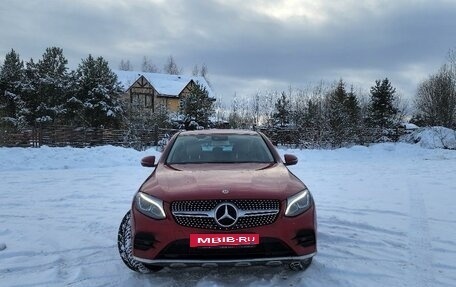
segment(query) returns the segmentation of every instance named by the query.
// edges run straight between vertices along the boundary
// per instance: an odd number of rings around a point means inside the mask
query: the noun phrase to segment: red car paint
[[[273,145],[263,134],[251,131],[229,130],[206,130],[180,133],[172,137],[157,163],[153,172],[141,186],[139,191],[162,200],[166,219],[154,219],[139,211],[134,201],[132,207],[132,230],[134,245],[133,254],[137,260],[151,264],[163,259],[163,253],[176,242],[182,242],[189,246],[191,237],[195,234],[208,234],[208,236],[239,234],[245,235],[252,234],[258,235],[260,242],[272,241],[286,249],[287,257],[313,256],[316,252],[316,210],[312,197],[309,209],[296,216],[285,216],[288,198],[308,188],[285,166],[297,163],[297,158],[291,155],[285,155],[285,164]],[[259,226],[232,229],[226,228],[213,229],[184,226],[176,222],[176,218],[173,214],[171,206],[174,201],[206,201],[215,200],[221,203],[235,201],[234,206],[240,200],[277,200],[279,204],[279,211],[275,220],[271,223]],[[234,135],[261,136],[273,157],[274,162],[256,163],[202,163],[168,164],[167,158],[177,138],[188,135],[210,136],[215,135]],[[260,254],[245,255],[246,245],[241,248],[230,246],[229,252],[223,250],[223,256],[217,257],[217,249],[206,250],[211,253],[211,260],[222,260],[227,259],[231,262],[238,259],[255,261]],[[173,253],[172,258],[166,258],[173,262],[186,262],[190,258],[201,260],[206,260],[198,255],[180,254]],[[140,239],[138,234],[151,236],[153,243],[148,248],[136,243]],[[154,158],[149,157],[142,160],[142,165],[147,166],[154,165]],[[183,253],[191,253],[195,250],[193,246],[182,247]],[[274,256],[268,255],[267,258],[273,260]],[[268,245],[264,242],[264,248],[269,249]],[[275,250],[270,250],[272,255]],[[203,249],[200,253],[205,254]]]

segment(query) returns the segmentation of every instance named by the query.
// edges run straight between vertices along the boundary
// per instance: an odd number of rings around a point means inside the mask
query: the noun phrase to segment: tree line
[[[270,129],[289,131],[298,130],[305,131],[302,135],[302,140],[307,140],[327,146],[342,146],[354,143],[363,144],[366,138],[376,141],[388,140],[388,136],[394,133],[397,126],[403,119],[405,107],[401,103],[400,98],[397,94],[389,79],[377,80],[370,90],[369,97],[362,97],[354,90],[353,86],[347,89],[347,83],[341,80],[331,85],[322,83],[303,89],[290,89],[286,92],[260,92],[249,98],[234,99],[228,114],[221,117],[226,119],[231,127],[243,128],[254,127],[266,127]]]
[[[0,69],[0,124],[3,128],[19,130],[39,125],[56,124],[68,125],[80,127],[118,127],[122,123],[124,112],[120,96],[123,91],[115,73],[109,67],[108,62],[101,57],[94,58],[91,54],[81,61],[76,70],[69,70],[67,66],[68,61],[63,54],[63,49],[56,47],[51,47],[46,49],[41,59],[36,62],[32,59],[25,63],[13,49],[6,54],[4,62]]]
[[[302,89],[290,89],[280,93],[276,91],[261,91],[249,97],[234,97],[229,107],[219,107],[216,116],[219,120],[226,120],[231,127],[247,128],[257,126],[263,126],[284,130],[291,129],[305,130],[307,134],[302,134],[302,141],[309,139],[322,145],[331,146],[341,146],[354,143],[363,144],[366,140],[373,141],[386,141],[391,140],[395,129],[405,122],[413,123],[420,127],[429,126],[441,126],[456,129],[456,51],[450,51],[447,62],[438,71],[419,83],[416,94],[408,101],[402,98],[398,93],[388,78],[376,80],[368,93],[357,90],[342,80],[331,84],[321,82]]]
[[[198,85],[191,91],[190,96],[183,100],[178,114],[171,114],[165,109],[158,106],[153,114],[141,114],[137,113],[136,117],[125,117],[131,107],[125,107],[120,99],[123,92],[116,75],[109,67],[108,62],[101,57],[95,58],[91,55],[82,60],[76,70],[69,70],[62,49],[57,47],[49,47],[37,62],[32,59],[24,63],[13,49],[7,54],[3,63],[0,67],[0,126],[5,129],[14,129],[18,130],[38,125],[57,124],[85,127],[128,127],[132,132],[155,125],[162,127],[183,127],[187,129],[221,126],[235,128],[245,128],[266,127],[280,129],[298,129],[307,131],[306,136],[326,145],[341,146],[352,143],[363,143],[368,138],[377,141],[389,140],[391,133],[401,122],[409,120],[419,126],[443,126],[456,129],[456,52],[450,51],[448,60],[436,73],[431,75],[420,83],[412,101],[412,113],[407,112],[407,105],[402,100],[388,78],[376,80],[367,94],[360,91],[342,80],[332,84],[320,83],[301,89],[294,89],[290,87],[288,91],[262,91],[247,97],[234,97],[229,107],[224,106],[220,100],[214,102],[209,99],[208,92]],[[170,55],[163,71],[170,74],[180,74],[182,70]],[[150,72],[158,71],[148,58],[144,57],[143,70]],[[206,76],[208,68],[204,65],[200,68],[196,65],[193,70],[194,75]],[[129,61],[123,63],[124,69],[128,69]]]
[[[148,111],[127,105],[121,101],[121,96],[124,92],[124,88],[120,84],[116,74],[110,69],[107,61],[101,57],[94,58],[91,54],[82,60],[75,70],[69,70],[67,66],[68,62],[63,53],[63,49],[56,47],[48,47],[37,63],[32,59],[25,63],[13,49],[6,54],[4,62],[0,67],[0,128],[8,130],[22,130],[27,128],[54,124],[81,127],[100,127],[129,129],[133,136],[137,130],[149,129],[155,125],[162,127],[179,127],[179,122],[188,128],[205,127],[209,126],[209,118],[213,111],[213,101],[209,100],[208,91],[198,84],[192,88],[188,97],[182,101],[178,115],[172,115],[163,107],[156,107],[155,112]],[[163,71],[169,74],[178,74],[183,70],[177,66],[174,58],[170,55]],[[196,65],[193,70],[193,75],[207,77],[207,68],[205,64],[200,68]],[[153,64],[145,57],[142,69],[153,69]]]
[[[141,63],[141,71],[149,73],[162,73],[174,75],[179,75],[183,73],[183,68],[177,64],[173,56],[171,54],[166,60],[162,70],[154,63],[150,57],[144,56]],[[208,68],[204,62],[201,66],[195,65],[192,70],[192,76],[200,76],[205,78],[209,84],[208,78],[207,80]],[[135,69],[134,65],[132,64],[130,60],[126,59],[121,59],[119,66],[119,70],[128,71],[134,71]]]

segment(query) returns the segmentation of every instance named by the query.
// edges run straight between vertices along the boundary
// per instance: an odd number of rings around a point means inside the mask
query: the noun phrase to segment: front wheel
[[[129,210],[124,217],[119,227],[118,234],[118,247],[119,253],[123,262],[124,262],[127,267],[134,271],[141,273],[148,273],[158,271],[164,268],[162,266],[158,266],[146,265],[138,261],[133,258],[132,247],[131,222],[131,213]]]

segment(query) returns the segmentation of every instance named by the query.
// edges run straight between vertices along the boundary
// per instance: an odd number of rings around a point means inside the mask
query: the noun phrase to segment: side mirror
[[[285,165],[289,166],[287,165],[293,165],[297,164],[298,160],[298,158],[294,155],[290,154],[286,154],[284,155]]]
[[[147,156],[143,158],[142,157],[141,164],[144,167],[154,167],[155,165],[155,156]]]

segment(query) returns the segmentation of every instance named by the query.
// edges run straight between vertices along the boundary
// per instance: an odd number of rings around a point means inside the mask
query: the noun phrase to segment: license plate
[[[255,245],[259,244],[259,234],[190,234],[190,247],[205,247],[228,246],[248,246]]]

